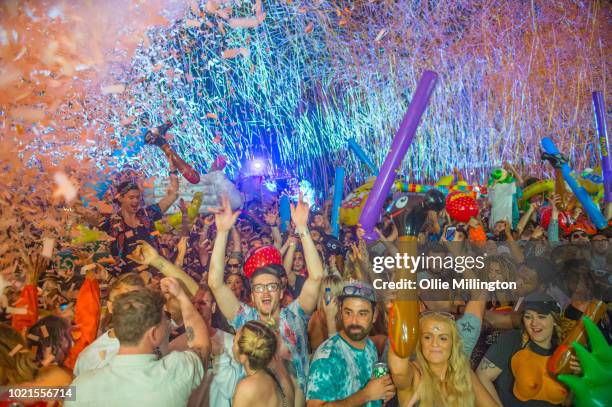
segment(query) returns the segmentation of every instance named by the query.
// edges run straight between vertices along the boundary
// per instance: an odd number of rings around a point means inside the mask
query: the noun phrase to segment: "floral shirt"
[[[308,344],[307,329],[309,317],[304,311],[297,300],[286,307],[281,309],[279,325],[280,334],[292,357],[292,363],[298,383],[303,393],[305,394],[309,368],[308,351]],[[237,331],[250,320],[261,320],[260,315],[256,309],[245,304],[241,303],[235,318],[231,323],[232,327]]]
[[[307,400],[321,400],[327,402],[344,400],[364,388],[371,379],[374,365],[378,360],[377,350],[372,341],[368,338],[364,349],[359,349],[352,346],[337,333],[327,340],[317,349],[312,362],[306,396]],[[377,407],[382,405],[381,400],[367,402],[366,407]]]

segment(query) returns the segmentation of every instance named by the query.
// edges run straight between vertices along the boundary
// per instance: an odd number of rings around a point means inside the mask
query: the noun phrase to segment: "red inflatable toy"
[[[566,236],[569,234],[573,226],[573,222],[570,214],[559,210],[558,220],[559,224],[559,228],[563,231]],[[552,209],[549,205],[540,209],[540,226],[546,230],[548,229],[550,222],[552,213]]]
[[[478,205],[476,200],[468,193],[460,191],[451,191],[446,198],[446,210],[451,219],[461,222],[467,223],[471,217],[476,217],[478,214]]]
[[[251,276],[258,268],[274,264],[282,265],[282,259],[281,254],[279,250],[272,246],[265,246],[257,249],[249,256],[244,265],[243,268],[244,273],[247,278],[250,278]]]

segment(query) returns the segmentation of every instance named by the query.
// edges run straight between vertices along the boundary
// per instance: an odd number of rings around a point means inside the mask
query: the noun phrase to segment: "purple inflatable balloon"
[[[411,144],[422,116],[427,106],[436,84],[438,75],[431,71],[425,71],[421,77],[407,111],[393,140],[391,148],[387,155],[361,213],[359,223],[365,231],[365,239],[374,240],[378,238],[373,229],[379,219],[384,202],[394,182],[396,171],[406,154]]]
[[[603,94],[600,90],[592,93],[595,116],[598,133],[598,143],[600,147],[602,176],[604,184],[604,199],[606,203],[612,202],[612,161],[610,157],[609,142],[606,121],[606,112]]]

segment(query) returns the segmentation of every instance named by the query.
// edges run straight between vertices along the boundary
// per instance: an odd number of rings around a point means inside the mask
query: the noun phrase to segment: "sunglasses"
[[[342,291],[343,296],[344,295],[351,296],[355,295],[367,297],[374,296],[374,291],[368,287],[357,286],[353,285],[348,285],[350,286],[345,286]]]
[[[259,284],[252,286],[252,288],[253,292],[258,293],[262,293],[266,291],[269,292],[273,292],[277,291],[280,287],[280,283],[270,283],[268,284]]]
[[[232,264],[228,263],[226,267],[229,268],[234,269],[238,269],[240,268],[240,264],[239,263],[237,264]]]
[[[446,312],[442,312],[429,310],[425,310],[427,311],[424,311],[419,314],[419,318],[427,317],[428,316],[438,315],[451,320],[455,321],[455,317],[452,313]]]
[[[594,269],[593,272],[595,276],[600,278],[608,274],[608,271],[604,269]]]

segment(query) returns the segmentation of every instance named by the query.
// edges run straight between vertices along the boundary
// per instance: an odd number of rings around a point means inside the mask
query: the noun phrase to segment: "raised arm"
[[[222,208],[215,211],[215,220],[217,232],[211,256],[208,279],[208,283],[211,289],[219,307],[224,316],[230,321],[234,319],[241,304],[230,289],[223,281],[225,255],[228,236],[231,229],[235,223],[240,211],[233,212],[228,197],[222,197]]]
[[[317,304],[320,287],[323,275],[323,265],[315,245],[310,235],[307,225],[309,213],[309,205],[303,201],[303,196],[300,192],[299,200],[296,206],[291,205],[291,217],[296,226],[296,233],[300,236],[306,265],[308,272],[308,277],[304,284],[298,300],[305,313],[309,315],[313,312]]]
[[[558,220],[559,214],[558,206],[561,200],[558,194],[552,194],[549,200],[552,208],[551,211],[551,216],[548,229],[547,231],[548,235],[548,240],[551,245],[556,245],[560,242],[559,235],[559,224]]]
[[[181,236],[177,244],[177,255],[174,264],[178,267],[183,267],[184,261],[185,256],[187,251],[187,246],[191,227],[188,214],[188,209],[185,201],[181,198],[179,201],[179,207],[181,211],[182,218],[181,219]]]
[[[403,392],[412,388],[416,370],[414,364],[407,358],[401,358],[389,347],[388,358],[388,363],[390,372],[394,383],[399,393],[401,390],[403,395],[407,393]],[[408,401],[412,396],[412,393],[407,397]],[[403,400],[400,400],[400,403],[407,402]]]
[[[524,230],[526,226],[528,221],[529,221],[533,214],[537,209],[538,205],[535,203],[531,203],[529,206],[528,210],[523,214],[518,223],[516,227],[517,234],[520,236]]]
[[[471,378],[476,401],[476,407],[502,407],[501,402],[493,397],[485,387],[480,381],[476,374],[472,371],[470,371]]]
[[[291,287],[295,287],[296,278],[296,274],[292,267],[295,253],[297,246],[297,240],[294,236],[290,236],[287,241],[288,248],[283,260],[283,265],[287,275],[288,283]]]
[[[524,260],[524,256],[522,251],[515,240],[511,229],[511,225],[509,221],[505,220],[504,222],[505,226],[505,230],[506,240],[510,249],[511,254],[518,263],[522,263]]]
[[[184,236],[181,236],[177,244],[177,256],[174,263],[179,268],[183,266],[184,260],[185,255],[187,250],[188,237]]]
[[[176,200],[178,197],[179,182],[178,179],[178,171],[171,162],[170,164],[170,185],[167,191],[166,196],[159,201],[158,205],[162,213],[165,213]]]
[[[241,246],[242,243],[240,234],[236,227],[234,225],[231,229],[231,237],[233,245],[232,253],[234,253],[242,255]]]
[[[488,292],[484,290],[470,290],[469,295],[470,298],[465,307],[464,313],[469,313],[475,316],[479,319],[481,324],[482,324],[484,317],[486,305],[486,302],[488,298]],[[464,279],[475,279],[478,277],[473,269],[467,269],[464,273]]]
[[[481,361],[477,369],[476,374],[480,382],[499,406],[503,406],[495,387],[494,382],[497,378],[502,372],[502,370],[489,360],[485,356]]]
[[[511,173],[516,180],[518,185],[522,185],[524,181],[520,174],[513,165],[507,162],[506,164],[505,162],[504,168],[510,173]]]
[[[180,306],[181,313],[183,320],[188,347],[199,356],[206,370],[211,348],[211,342],[207,327],[200,313],[197,311],[187,295],[183,290],[176,279],[167,277],[161,280],[160,285],[162,292],[176,298]]]
[[[192,295],[194,295],[198,289],[198,284],[186,273],[177,266],[158,254],[159,253],[150,245],[144,241],[139,241],[140,245],[127,257],[140,264],[144,264],[152,266],[159,270],[165,277],[173,277],[182,281],[186,286]]]
[[[378,240],[383,243],[386,249],[389,256],[395,256],[398,252],[398,248],[392,243],[397,239],[398,235],[397,228],[393,223],[393,231],[390,236],[386,237],[384,235],[378,228],[374,228],[375,232],[378,234],[379,238]]]
[[[275,246],[279,250],[282,246],[282,237],[278,226],[280,222],[279,216],[278,209],[274,208],[268,212],[264,215],[264,219],[266,223],[271,229],[271,235]]]

